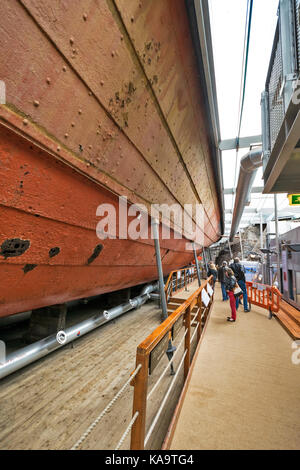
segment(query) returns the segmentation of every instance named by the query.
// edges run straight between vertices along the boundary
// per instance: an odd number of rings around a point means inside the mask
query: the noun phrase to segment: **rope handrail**
[[[198,310],[196,315],[192,323],[191,322],[191,327],[195,325],[197,323],[197,319],[196,318],[199,311],[200,307],[198,307]]]
[[[152,433],[159,418],[172,389],[178,376],[184,361],[185,357],[187,353],[187,349],[185,351],[182,358],[175,375],[174,375],[167,391],[163,400],[155,417],[152,422],[145,439],[144,443],[145,447]]]
[[[199,324],[199,321],[198,323],[197,321],[195,330],[191,338],[190,342],[191,344],[194,338],[197,333],[197,328]]]
[[[122,445],[124,442],[129,432],[132,428],[135,422],[139,415],[139,414],[138,410],[134,415],[129,424],[127,428],[123,434],[120,440],[115,449],[115,451],[119,450]]]
[[[186,336],[187,332],[187,328],[178,346],[177,345],[177,349],[173,356],[169,361],[167,365],[163,371],[161,375],[158,379],[156,383],[151,390],[147,396],[147,399],[149,399],[152,395],[160,383],[162,379],[166,373],[169,369],[170,366],[174,361]]]
[[[120,397],[127,387],[138,373],[142,366],[139,364],[131,375],[130,377],[119,391],[100,414],[88,428],[82,435],[79,440],[75,443],[71,449],[72,450],[77,450],[78,448],[86,439],[100,421],[111,408]]]

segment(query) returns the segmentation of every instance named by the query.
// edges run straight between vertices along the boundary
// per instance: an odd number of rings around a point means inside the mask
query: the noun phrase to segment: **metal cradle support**
[[[197,274],[199,287],[201,286],[201,279],[199,265],[198,259],[195,246],[195,243],[193,243],[194,258],[195,260]],[[203,251],[204,253],[204,249],[203,247]]]
[[[164,290],[164,281],[162,264],[161,259],[159,239],[159,223],[157,219],[153,219],[151,225],[152,225],[153,235],[155,246],[155,250],[157,267],[159,282],[159,286],[160,296],[162,311],[162,317],[163,321],[168,317],[167,310],[167,305],[166,298]]]

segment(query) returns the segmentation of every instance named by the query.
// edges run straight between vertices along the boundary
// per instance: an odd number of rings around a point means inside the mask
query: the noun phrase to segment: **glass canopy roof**
[[[234,139],[237,133],[240,98],[240,90],[242,71],[242,63],[247,0],[227,0],[223,3],[219,0],[209,0],[213,48],[221,133],[221,140]],[[261,111],[260,107],[261,93],[264,89],[271,53],[277,20],[278,0],[267,0],[263,2],[254,2],[253,18],[250,45],[248,71],[244,111],[242,123],[241,137],[254,136],[261,134]],[[257,172],[253,188],[250,205],[245,207],[240,226],[240,231],[251,225],[270,222],[270,230],[274,231],[272,225],[274,218],[274,194],[263,194],[262,167]],[[225,207],[225,229],[224,236],[229,236],[241,158],[247,153],[249,149],[241,149],[238,153],[234,150],[222,152],[224,197]],[[283,233],[300,224],[300,209],[289,206],[289,201],[286,194],[277,194],[279,221],[279,232]]]

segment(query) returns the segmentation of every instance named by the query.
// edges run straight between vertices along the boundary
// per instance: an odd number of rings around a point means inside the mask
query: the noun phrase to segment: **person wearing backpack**
[[[248,300],[246,282],[244,268],[241,264],[239,258],[234,258],[234,263],[229,266],[232,270],[236,278],[237,282],[243,293],[243,300],[244,310],[245,312],[249,312],[248,304]],[[239,305],[239,297],[237,297],[236,302],[236,309],[238,309]]]

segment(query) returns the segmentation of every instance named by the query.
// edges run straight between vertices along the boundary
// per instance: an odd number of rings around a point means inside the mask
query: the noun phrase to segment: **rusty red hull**
[[[202,204],[204,209],[204,245],[208,246],[220,238],[220,214],[212,165],[204,103],[197,76],[197,69],[183,0],[115,0],[59,0],[2,0],[1,5],[1,51],[0,78],[6,83],[7,103],[0,110],[0,245],[5,248],[0,256],[0,316],[115,290],[150,281],[157,278],[153,240],[107,240],[100,242],[96,234],[96,209],[100,204],[111,203],[117,208],[119,195],[126,196],[130,203],[142,203],[149,209],[152,204]],[[163,263],[165,273],[189,263],[193,256],[185,247],[186,240],[161,240]],[[20,240],[13,246],[4,245],[10,240]],[[96,251],[101,243],[101,253]]]

